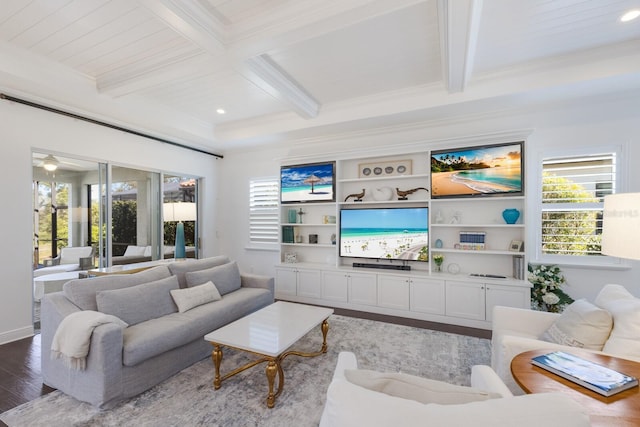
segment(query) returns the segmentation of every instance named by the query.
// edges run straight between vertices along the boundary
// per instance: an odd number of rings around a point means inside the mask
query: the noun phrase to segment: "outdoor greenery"
[[[601,236],[597,232],[598,216],[601,211],[593,210],[563,210],[565,211],[542,212],[542,251],[546,254],[577,255],[596,255],[600,253],[600,246]],[[543,173],[543,180],[542,187],[545,203],[597,203],[601,200],[595,197],[581,185],[573,182],[566,178],[557,176],[547,173]]]

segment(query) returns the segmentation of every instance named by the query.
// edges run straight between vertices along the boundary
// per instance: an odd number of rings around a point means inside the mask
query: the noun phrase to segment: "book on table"
[[[636,386],[638,386],[638,379],[620,372],[614,370],[600,364],[595,363],[565,352],[557,351],[532,358],[531,363],[534,365],[558,375],[564,378],[605,396],[610,396]]]

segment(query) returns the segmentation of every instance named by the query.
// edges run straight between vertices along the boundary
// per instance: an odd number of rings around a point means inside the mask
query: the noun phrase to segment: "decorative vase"
[[[505,209],[502,213],[502,215],[504,219],[507,224],[515,224],[519,218],[520,214],[519,210],[512,208],[508,209]]]

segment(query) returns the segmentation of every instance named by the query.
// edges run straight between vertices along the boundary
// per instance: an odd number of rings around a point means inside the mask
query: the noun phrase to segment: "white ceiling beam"
[[[245,61],[247,67],[242,70],[244,76],[263,90],[276,98],[281,100],[300,116],[307,119],[316,117],[319,111],[320,105],[308,92],[283,70],[267,55],[263,54],[249,59]]]
[[[449,93],[463,92],[468,82],[473,68],[481,15],[482,0],[438,0],[438,10],[440,30],[441,58],[444,82]]]
[[[211,11],[197,0],[138,0],[139,3],[145,7],[153,14],[171,28],[206,51],[214,55],[219,55],[225,52],[225,43],[226,33],[225,24],[218,19]]]

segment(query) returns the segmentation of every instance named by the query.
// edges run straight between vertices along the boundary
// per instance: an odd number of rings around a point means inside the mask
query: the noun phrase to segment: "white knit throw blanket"
[[[83,310],[71,314],[64,318],[59,325],[53,338],[51,349],[51,359],[62,359],[69,367],[80,370],[84,370],[86,366],[86,358],[89,352],[91,337],[94,329],[98,326],[108,323],[114,323],[123,328],[128,326],[125,322],[115,316],[89,310]]]

